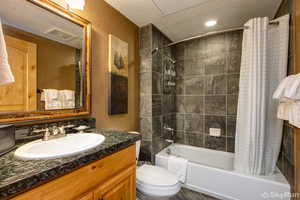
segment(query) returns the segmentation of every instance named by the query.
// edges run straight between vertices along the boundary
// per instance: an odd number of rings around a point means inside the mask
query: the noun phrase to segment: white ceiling
[[[0,6],[0,18],[3,23],[14,27],[55,41],[77,48],[81,49],[83,40],[83,28],[80,26],[71,22],[68,20],[39,7],[25,0],[1,0],[1,4],[6,6]],[[66,40],[64,38],[51,35],[46,33],[54,29],[60,30],[72,36],[72,37]]]
[[[105,0],[124,15],[128,17],[132,21],[139,26],[141,26],[152,23],[156,26],[172,40],[175,41],[181,40],[186,38],[212,31],[222,30],[242,26],[248,19],[255,17],[269,16],[270,18],[274,17],[275,12],[279,6],[282,0]],[[218,22],[217,26],[210,28],[205,27],[204,24],[209,19],[216,19]]]

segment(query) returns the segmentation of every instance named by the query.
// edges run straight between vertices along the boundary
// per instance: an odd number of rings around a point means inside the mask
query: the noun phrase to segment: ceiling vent
[[[51,37],[55,38],[59,40],[68,41],[74,39],[76,36],[70,33],[64,31],[58,28],[53,28],[49,30],[45,32],[45,33]]]
[[[156,6],[163,14],[163,15],[167,15],[181,11],[185,9],[191,8],[199,5],[204,3],[208,1],[209,0],[152,0],[153,2]]]

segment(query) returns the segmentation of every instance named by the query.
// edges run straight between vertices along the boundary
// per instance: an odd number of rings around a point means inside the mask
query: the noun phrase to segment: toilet
[[[137,189],[142,193],[149,196],[172,196],[176,194],[180,191],[181,187],[181,185],[178,179],[175,175],[171,173],[167,170],[161,167],[145,164],[137,168],[136,177],[136,181]],[[138,161],[138,159],[140,150],[140,146],[141,142],[139,140],[136,144],[136,157]]]

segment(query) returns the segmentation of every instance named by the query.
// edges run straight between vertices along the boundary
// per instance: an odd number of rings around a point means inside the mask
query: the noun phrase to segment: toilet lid
[[[143,183],[152,185],[163,186],[169,186],[174,185],[178,183],[178,181],[176,176],[165,169],[160,167],[151,165],[145,165],[147,164],[143,165],[137,169],[137,180]]]

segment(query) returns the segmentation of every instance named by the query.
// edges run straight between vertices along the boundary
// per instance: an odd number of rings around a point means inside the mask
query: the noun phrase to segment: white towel
[[[290,113],[292,105],[292,103],[288,102],[280,102],[278,108],[277,114],[277,118],[282,120],[286,120],[288,121],[290,117]]]
[[[71,90],[61,90],[60,93],[60,97],[62,104],[62,108],[65,109],[71,109],[75,108],[75,92]]]
[[[49,110],[62,109],[62,103],[60,99],[59,92],[58,90],[54,89],[44,89],[43,92],[43,98],[45,102],[45,110]]]
[[[180,157],[173,156],[169,156],[168,161],[168,171],[169,171],[177,176],[178,180],[183,183],[184,183],[186,179],[187,169],[188,160]]]
[[[300,74],[296,74],[298,75],[294,75],[292,79],[288,83],[285,89],[284,93],[284,97],[291,99],[300,99]]]
[[[4,39],[4,35],[3,33],[1,19],[0,20],[0,85],[2,85],[11,83],[15,82],[15,80],[13,74],[12,74],[10,66],[8,61],[8,57],[5,40]]]
[[[287,77],[282,80],[279,85],[275,91],[273,95],[273,99],[280,99],[284,97],[285,90],[288,85],[290,85],[290,84],[293,80],[295,76],[296,75],[291,75]]]
[[[300,102],[295,102],[291,104],[291,106],[289,114],[289,123],[292,125],[298,127],[296,128],[300,128]]]

